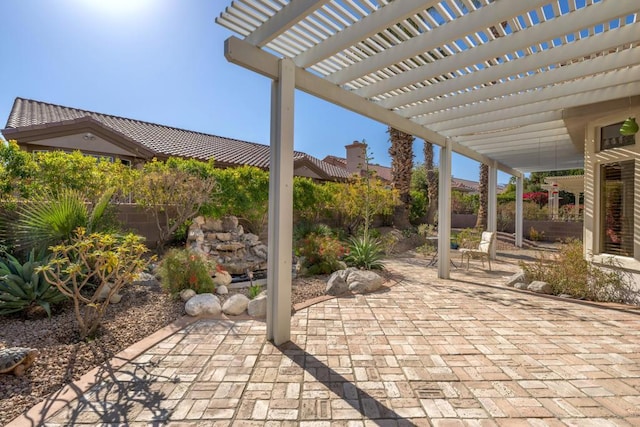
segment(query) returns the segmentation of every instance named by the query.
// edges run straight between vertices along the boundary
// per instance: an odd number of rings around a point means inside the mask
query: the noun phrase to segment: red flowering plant
[[[340,262],[347,253],[346,247],[340,240],[334,237],[312,233],[300,241],[297,253],[304,258],[304,266],[306,267],[308,274],[329,274],[341,268]]]
[[[540,206],[546,205],[548,202],[548,196],[547,192],[539,191],[535,192],[531,192],[525,193],[523,195],[523,199],[526,200],[531,201],[539,205]]]
[[[212,293],[215,289],[215,284],[213,283],[212,276],[218,267],[216,263],[205,255],[191,251],[187,249],[172,249],[165,254],[160,264],[161,283],[164,288],[173,294],[177,294],[186,289],[192,289],[198,293]]]

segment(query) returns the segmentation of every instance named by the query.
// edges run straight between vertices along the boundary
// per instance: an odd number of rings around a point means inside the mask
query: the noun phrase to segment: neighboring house
[[[330,155],[325,157],[323,161],[330,164],[347,171],[350,175],[362,173],[365,167],[366,144],[355,140],[353,143],[345,146],[346,152],[346,158]],[[475,194],[479,192],[479,183],[474,181],[452,177],[452,189],[462,192]],[[392,182],[392,175],[391,168],[377,164],[369,163],[369,170],[375,172],[376,176],[387,182]],[[505,187],[498,185],[498,193]]]
[[[28,99],[16,98],[5,127],[1,132],[6,140],[16,140],[19,146],[30,152],[58,150],[70,151],[79,150],[85,154],[100,157],[107,157],[113,160],[134,165],[156,158],[162,160],[171,156],[204,160],[214,159],[216,166],[222,168],[248,165],[267,170],[269,166],[270,147],[265,145],[116,116],[57,105]],[[294,155],[294,175],[326,181],[345,180],[350,175],[343,169],[304,153],[296,151]]]

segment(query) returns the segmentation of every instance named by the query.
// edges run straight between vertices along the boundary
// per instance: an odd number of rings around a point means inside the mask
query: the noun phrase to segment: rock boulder
[[[221,313],[222,308],[219,299],[215,295],[208,293],[200,294],[194,296],[187,301],[185,305],[185,310],[189,316],[197,316],[205,314],[217,315]]]
[[[247,308],[250,302],[249,298],[244,295],[240,294],[234,294],[228,299],[224,302],[222,309],[223,312],[228,315],[239,315],[243,313]]]

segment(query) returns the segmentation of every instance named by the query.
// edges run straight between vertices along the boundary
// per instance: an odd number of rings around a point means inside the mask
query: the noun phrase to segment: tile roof
[[[206,160],[212,158],[218,163],[228,166],[250,165],[265,169],[269,168],[270,147],[265,145],[147,122],[27,99],[16,98],[5,128],[19,130],[47,126],[56,126],[64,122],[91,119],[113,132],[145,147],[160,156],[177,156]],[[296,162],[305,162],[313,168],[319,169],[330,179],[343,179],[348,177],[348,173],[343,169],[296,150],[293,157]]]
[[[391,168],[377,164],[369,164],[370,170],[374,171],[378,177],[382,179],[390,182],[392,179],[391,172]],[[330,155],[325,157],[322,161],[329,163],[335,166],[346,170],[347,166],[347,159],[345,158]]]
[[[461,190],[459,191],[475,193],[479,192],[479,182],[453,177],[452,178],[452,189]],[[392,180],[391,168],[389,167],[376,164],[370,164],[370,168],[375,171],[378,176],[388,181]],[[323,161],[344,169],[346,170],[347,166],[347,159],[345,158],[329,155],[324,158]],[[504,185],[498,184],[498,191],[504,190]]]

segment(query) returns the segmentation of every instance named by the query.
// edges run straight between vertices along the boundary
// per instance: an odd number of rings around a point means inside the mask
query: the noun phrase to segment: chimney
[[[347,171],[351,174],[355,173],[359,174],[365,167],[366,150],[367,144],[355,140],[352,144],[345,146],[346,150],[346,161]]]

